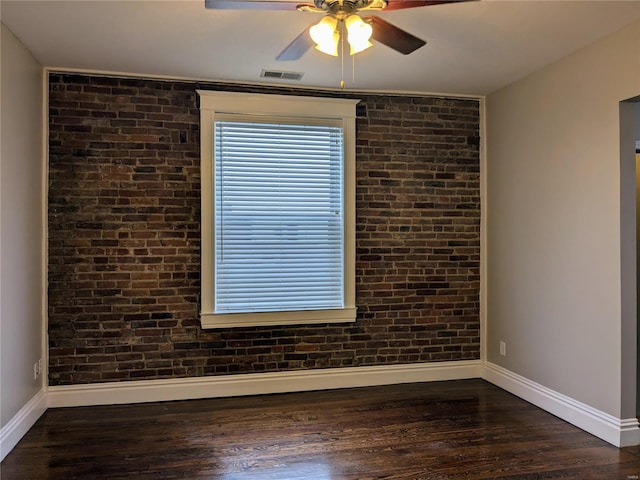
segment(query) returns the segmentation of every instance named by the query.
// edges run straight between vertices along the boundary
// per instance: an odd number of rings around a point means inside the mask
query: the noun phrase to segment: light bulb
[[[351,55],[358,53],[372,46],[372,44],[369,40],[372,34],[372,27],[363,21],[359,16],[354,14],[346,18],[345,23],[347,29],[348,35],[347,39],[350,45],[350,51]]]
[[[339,36],[339,32],[334,32],[334,33],[330,41],[324,42],[315,46],[316,49],[326,54],[333,56],[338,56]]]

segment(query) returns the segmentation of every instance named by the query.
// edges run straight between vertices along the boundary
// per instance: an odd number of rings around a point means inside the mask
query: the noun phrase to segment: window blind
[[[214,313],[265,312],[343,308],[343,195],[342,191],[343,159],[343,132],[341,126],[327,124],[303,125],[278,121],[250,122],[231,120],[214,121],[214,236],[215,240],[214,299]]]

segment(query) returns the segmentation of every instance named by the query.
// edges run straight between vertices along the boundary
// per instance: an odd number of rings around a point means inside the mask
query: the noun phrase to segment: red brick
[[[122,79],[80,75],[50,74],[49,297],[50,381],[51,385],[285,370],[479,359],[479,255],[480,251],[479,104],[473,99],[348,94],[233,85]],[[357,266],[358,321],[354,324],[202,331],[199,326],[200,216],[199,127],[196,88],[268,93],[360,98],[366,118],[357,118]]]

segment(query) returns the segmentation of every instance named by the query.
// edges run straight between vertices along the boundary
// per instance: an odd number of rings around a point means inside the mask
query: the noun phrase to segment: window
[[[204,328],[355,321],[355,211],[355,100],[199,91],[201,113],[202,231],[202,303],[201,320]]]

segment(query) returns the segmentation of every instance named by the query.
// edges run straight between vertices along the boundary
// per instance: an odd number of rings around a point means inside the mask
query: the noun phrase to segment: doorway
[[[640,302],[637,300],[640,299],[640,97],[636,97],[632,103],[633,107],[633,112],[635,139],[635,150],[636,196],[636,417],[640,417]]]
[[[629,273],[628,262],[625,263],[625,249],[623,240],[622,252],[623,308],[622,335],[623,402],[632,394],[635,398],[635,416],[640,418],[640,279],[640,96],[620,103],[621,175],[621,191],[624,192],[626,183],[625,172],[629,172],[628,167],[630,162],[635,173],[634,195],[635,225],[634,239],[635,247],[635,265],[633,265],[635,272],[632,279],[625,275],[625,271]],[[633,294],[633,302],[624,302],[625,290],[625,281],[631,280],[635,286]],[[634,305],[635,315],[627,317],[625,313],[624,305]],[[625,388],[624,379],[634,378],[636,386],[632,389]],[[625,216],[625,202],[622,200],[621,204],[623,218]],[[633,317],[633,325],[625,320],[629,317]],[[631,376],[628,368],[633,368],[636,372]],[[630,336],[633,340],[633,346],[628,340]],[[622,226],[625,223],[622,217]]]
[[[640,417],[640,310],[639,306],[640,292],[640,164],[636,151],[640,145],[640,96],[638,96],[619,103],[620,151],[620,223],[621,310],[621,408],[620,413],[622,418]]]

